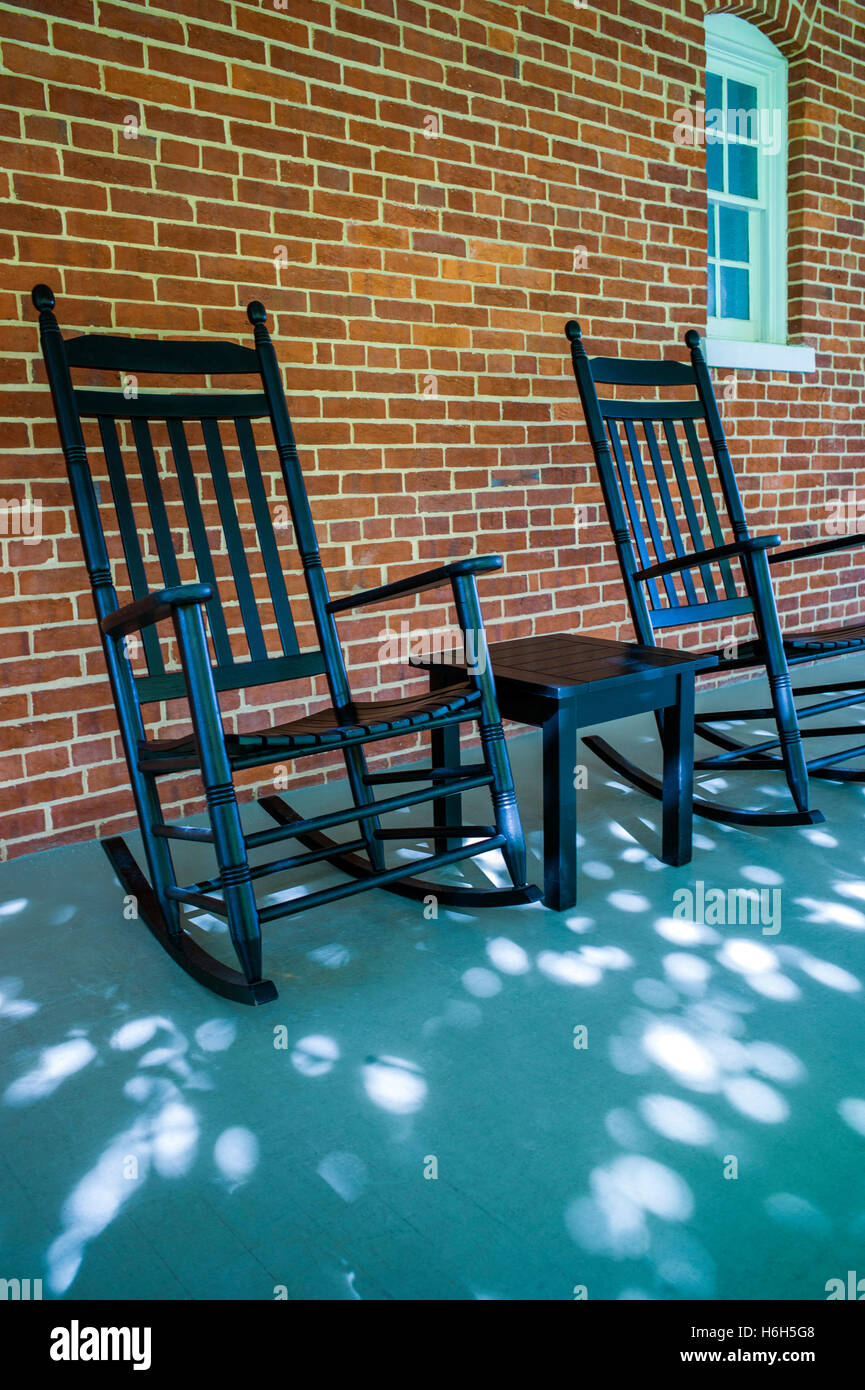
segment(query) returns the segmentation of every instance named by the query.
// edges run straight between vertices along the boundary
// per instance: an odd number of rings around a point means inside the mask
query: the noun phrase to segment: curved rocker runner
[[[212,991],[237,1001],[256,1005],[277,997],[273,983],[262,976],[261,925],[377,886],[418,900],[433,894],[442,905],[477,906],[538,901],[541,892],[527,883],[525,846],[487,649],[476,578],[502,567],[498,556],[468,558],[335,601],[330,598],[264,306],[255,300],[247,306],[255,348],[224,341],[161,341],[92,334],[63,339],[54,314],[54,295],[45,284],[33,289],[41,341],[149,872],[148,879],[119,836],[102,842],[124,890],[136,897],[143,922],[177,964]],[[445,585],[450,586],[458,622],[477,659],[465,682],[444,691],[366,703],[353,700],[336,620],[341,614]],[[260,799],[274,826],[244,833],[235,792],[235,772],[334,751],[344,758],[352,801],[342,810],[304,818],[277,795]],[[219,704],[219,693],[272,686],[271,704],[285,702],[285,683],[325,675],[330,707],[252,732],[226,732]],[[279,460],[318,645],[301,652],[258,450],[266,438]],[[252,378],[253,390],[128,392],[74,386],[72,371]],[[347,873],[347,882],[258,906],[253,884],[267,875],[299,870],[325,860]],[[159,778],[189,772],[200,774],[208,811],[208,827],[165,823],[158,793]],[[181,925],[181,907],[196,907],[226,919],[241,970],[230,968],[207,953]],[[370,774],[365,757],[366,745],[429,732],[431,765]],[[418,877],[500,849],[512,886],[477,888]],[[178,885],[170,842],[205,843],[215,851],[216,871],[209,879]],[[144,708],[177,699],[187,700],[191,732],[178,738],[154,737],[145,727]],[[460,793],[485,786],[490,791],[492,825],[453,825],[450,810]],[[216,577],[226,557],[240,612],[244,652],[240,657]],[[432,839],[432,854],[388,868],[383,845],[393,840]],[[433,803],[433,826],[385,829],[381,817],[428,801]],[[478,763],[459,766],[459,727],[476,725],[482,743]],[[295,839],[305,851],[250,865],[250,850]],[[166,622],[180,665],[166,666],[166,642],[155,629]],[[356,838],[339,842],[324,832],[354,822]],[[124,559],[112,565],[107,537],[119,534]],[[375,799],[373,786],[392,783],[395,793]],[[101,467],[92,472],[84,430]],[[145,666],[131,659],[140,647]],[[251,518],[256,542],[246,540]],[[121,606],[118,587],[131,595]]]

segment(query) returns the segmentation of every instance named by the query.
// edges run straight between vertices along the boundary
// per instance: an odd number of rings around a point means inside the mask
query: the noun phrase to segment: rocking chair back
[[[655,630],[711,620],[724,620],[755,612],[750,591],[732,556],[714,554],[729,543],[748,541],[750,535],[708,371],[694,333],[691,366],[677,361],[643,361],[604,357],[588,358],[576,322],[565,327],[571,343],[573,364],[635,629],[641,642],[653,646]],[[596,385],[655,388],[663,398],[599,398]],[[706,560],[693,568],[675,568],[676,558],[706,552]],[[682,388],[692,388],[692,399],[681,399]]]
[[[118,586],[138,601],[155,590],[197,581],[212,590],[205,607],[215,689],[223,691],[309,677],[326,671],[335,705],[348,707],[348,686],[315,531],[277,365],[263,315],[254,324],[258,351],[230,342],[159,342],[90,334],[67,340],[49,323],[43,324],[42,342],[88,570],[100,619],[118,608]],[[274,524],[275,506],[268,497],[253,422],[270,418],[319,643],[318,648],[301,652]],[[134,677],[140,703],[183,697],[183,673],[165,669],[165,646],[150,625],[141,634],[147,673]],[[137,393],[137,377],[144,375],[250,378],[258,390]],[[73,386],[72,370],[117,372],[125,385],[111,390]],[[96,420],[102,467],[91,471],[94,449],[85,450],[80,420]],[[119,534],[124,564],[110,562],[108,536]],[[99,495],[98,477],[107,478],[111,501]]]

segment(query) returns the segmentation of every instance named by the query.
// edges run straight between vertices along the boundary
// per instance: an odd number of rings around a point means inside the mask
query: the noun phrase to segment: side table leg
[[[435,768],[441,767],[458,768],[460,764],[460,725],[454,725],[431,730],[431,765]],[[434,826],[444,831],[462,824],[462,797],[458,792],[451,796],[435,800],[432,804]],[[431,690],[442,689],[454,682],[458,674],[451,671],[449,680],[441,668],[432,667],[429,673]],[[447,852],[462,845],[462,838],[443,833],[434,837],[434,848],[436,853]]]
[[[665,863],[676,866],[688,863],[692,855],[694,730],[694,681],[693,672],[676,677],[677,703],[665,709],[662,724],[663,767],[662,834],[662,858]]]
[[[577,722],[574,701],[569,700],[558,703],[554,712],[543,722],[543,807],[544,905],[556,911],[568,910],[576,904],[576,845],[577,823],[574,775],[577,753]]]

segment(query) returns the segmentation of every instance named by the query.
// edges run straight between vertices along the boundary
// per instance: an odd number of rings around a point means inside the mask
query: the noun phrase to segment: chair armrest
[[[781,538],[775,535],[760,537],[754,537],[671,559],[642,570],[635,571],[633,577],[639,581],[647,580],[745,554],[767,549],[781,544]]]
[[[502,569],[503,561],[500,555],[471,557],[366,591],[361,591],[332,601],[327,604],[327,612],[336,613],[362,606],[372,605],[409,593],[416,593],[431,588],[439,587],[461,576]]]
[[[818,555],[842,549],[865,545],[865,533],[852,533],[847,536],[839,537],[833,540],[817,542],[783,551],[769,558],[769,564],[775,564],[809,555]]]
[[[106,615],[101,622],[101,629],[104,634],[119,638],[132,631],[140,630],[166,618],[178,607],[204,603],[213,597],[212,586],[205,584],[189,584],[182,586],[152,592]]]

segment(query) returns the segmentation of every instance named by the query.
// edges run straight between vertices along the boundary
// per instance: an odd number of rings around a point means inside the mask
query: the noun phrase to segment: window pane
[[[722,77],[714,73],[707,72],[706,81],[706,111],[714,109],[721,110],[723,105],[722,96]]]
[[[711,190],[723,192],[723,157],[724,147],[722,143],[710,142],[707,137],[706,154],[707,186]]]
[[[707,145],[717,144],[724,139],[724,112],[722,108],[707,107],[705,114],[705,140]]]
[[[715,263],[710,262],[708,268],[708,300],[707,311],[709,316],[714,316],[717,314],[715,281],[716,271]]]
[[[749,213],[744,209],[723,206],[719,207],[719,227],[720,257],[725,260],[742,261],[749,261]]]
[[[712,257],[716,256],[716,237],[715,233],[716,211],[716,205],[710,201],[708,205],[708,255]]]
[[[728,192],[734,195],[754,199],[758,198],[757,150],[755,146],[742,145],[733,143],[728,145]]]
[[[749,288],[749,271],[722,266],[720,270],[721,290],[721,317],[727,318],[750,319]]]
[[[728,113],[732,111],[743,113],[741,118],[747,125],[747,116],[752,115],[755,122],[758,103],[756,88],[752,85],[728,78],[726,108]],[[734,133],[736,128],[728,122],[728,132],[732,129]]]

